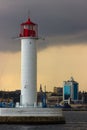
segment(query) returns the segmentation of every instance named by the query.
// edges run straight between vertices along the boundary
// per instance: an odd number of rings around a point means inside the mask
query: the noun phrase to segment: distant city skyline
[[[63,81],[70,79],[71,76],[73,76],[75,80],[79,83],[79,90],[86,91],[87,91],[87,71],[86,73],[87,67],[87,19],[86,15],[87,9],[86,4],[87,6],[87,1],[83,0],[72,0],[74,1],[66,0],[46,0],[42,1],[38,0],[23,0],[15,1],[5,0],[1,0],[0,3],[0,62],[0,90],[14,90],[19,89],[21,88],[20,79],[20,62],[21,58],[20,55],[21,45],[19,40],[13,40],[15,39],[13,38],[18,36],[20,31],[20,24],[24,21],[25,21],[28,16],[27,15],[28,10],[30,10],[30,16],[33,21],[38,24],[39,30],[39,36],[44,37],[45,37],[45,40],[40,40],[37,44],[37,51],[38,49],[37,56],[37,82],[38,90],[41,83],[43,86],[47,85],[47,90],[53,90],[54,85],[55,86],[63,86]]]

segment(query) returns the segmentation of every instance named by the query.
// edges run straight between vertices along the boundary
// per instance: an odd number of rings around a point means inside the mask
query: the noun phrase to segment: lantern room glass
[[[38,37],[38,28],[37,24],[33,25],[29,25],[27,24],[25,25],[21,25],[21,30],[20,37]]]

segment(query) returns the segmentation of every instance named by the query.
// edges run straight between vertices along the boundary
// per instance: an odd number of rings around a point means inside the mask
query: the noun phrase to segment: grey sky
[[[39,24],[39,35],[46,37],[48,37],[48,41],[46,41],[44,45],[41,44],[39,48],[44,48],[52,45],[52,40],[56,41],[54,45],[65,45],[71,43],[69,44],[79,43],[81,42],[86,43],[87,41],[87,0],[42,0],[44,1],[38,0],[0,0],[0,51],[6,51],[4,52],[11,51],[13,52],[21,50],[20,49],[20,41],[16,41],[10,38],[15,37],[19,34],[20,27],[20,23],[24,22],[27,18],[27,13],[29,9],[31,13],[30,15],[32,20],[33,21]]]

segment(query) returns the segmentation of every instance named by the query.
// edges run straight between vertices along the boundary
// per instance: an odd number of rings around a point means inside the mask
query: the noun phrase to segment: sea
[[[9,124],[11,125],[7,124],[0,124],[0,130],[87,130],[87,111],[64,111],[63,113],[64,115],[66,120],[66,124],[60,124],[52,125],[54,124],[48,125],[19,125]]]

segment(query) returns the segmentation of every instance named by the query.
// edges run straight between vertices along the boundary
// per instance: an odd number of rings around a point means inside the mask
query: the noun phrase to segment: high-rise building
[[[75,81],[74,80],[72,76],[70,79],[71,80],[65,81],[64,80],[63,89],[63,98],[64,102],[68,102],[69,100],[69,99],[74,102],[78,100],[78,83]]]

